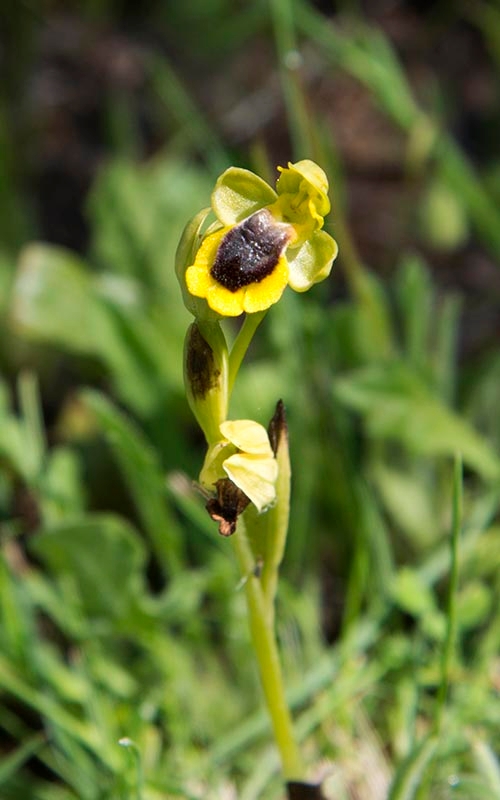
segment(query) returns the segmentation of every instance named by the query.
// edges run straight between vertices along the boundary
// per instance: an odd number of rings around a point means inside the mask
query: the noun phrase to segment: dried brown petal
[[[281,399],[277,402],[274,415],[271,419],[268,428],[268,433],[271,447],[275,456],[276,456],[281,439],[284,435],[288,439],[288,428],[285,407]]]
[[[215,485],[217,493],[216,497],[209,500],[206,505],[206,509],[213,520],[219,523],[219,533],[224,536],[231,536],[236,530],[238,516],[243,512],[250,502],[249,498],[228,478],[218,479]]]

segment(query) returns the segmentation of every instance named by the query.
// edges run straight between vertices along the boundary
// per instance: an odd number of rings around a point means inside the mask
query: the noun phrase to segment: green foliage
[[[120,154],[107,157],[86,201],[91,242],[84,257],[56,245],[33,241],[33,222],[15,180],[13,121],[2,111],[0,194],[5,211],[0,228],[0,327],[4,344],[0,393],[0,796],[5,800],[147,800],[281,797],[275,757],[252,663],[236,566],[192,485],[203,455],[182,387],[182,345],[189,320],[174,273],[175,249],[186,221],[208,203],[216,173],[230,163],[224,132],[199,108],[189,84],[157,53],[147,64],[148,89],[171,137],[165,151],[140,165]],[[329,22],[310,3],[275,0],[269,10],[262,4],[206,3],[168,4],[168,12],[201,58],[217,59],[243,48],[252,31],[263,37],[274,30],[280,78],[296,158],[317,157],[349,198],[349,186],[331,139],[301,83],[293,57],[313,51],[325,76],[351,75],[405,137],[408,174],[422,183],[414,221],[427,248],[429,263],[415,253],[401,253],[387,281],[360,262],[352,243],[338,192],[332,232],[341,244],[337,275],[346,279],[342,299],[332,302],[328,286],[317,287],[305,298],[288,292],[269,315],[232,399],[231,416],[267,422],[280,396],[288,409],[293,482],[291,525],[278,595],[277,618],[291,704],[310,765],[327,759],[335,764],[324,791],[342,800],[355,794],[371,799],[499,798],[500,506],[500,359],[495,345],[464,364],[456,344],[463,330],[462,300],[437,288],[431,259],[459,251],[470,235],[499,262],[500,233],[495,163],[479,174],[448,133],[438,105],[418,99],[392,45],[380,30],[354,19]],[[497,12],[489,2],[463,11],[486,38],[498,70]],[[111,19],[116,6],[89,2],[80,11],[87,20]],[[464,460],[463,513],[457,521],[456,454]],[[162,31],[166,11],[151,14]],[[230,159],[248,164],[248,152]],[[69,365],[73,382],[60,380]]]
[[[133,613],[144,590],[142,584],[142,573],[146,556],[145,550],[140,541],[127,524],[120,519],[105,515],[94,516],[87,515],[84,519],[52,526],[48,531],[40,530],[31,548],[35,555],[43,561],[62,582],[75,581],[83,613],[90,617],[103,617],[125,621]]]

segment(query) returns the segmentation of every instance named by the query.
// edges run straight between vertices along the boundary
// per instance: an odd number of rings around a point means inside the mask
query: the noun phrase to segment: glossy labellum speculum
[[[239,289],[252,283],[258,283],[273,272],[292,237],[292,233],[289,226],[276,222],[268,210],[262,209],[233,228],[225,235],[220,244],[210,273],[215,280],[231,292],[235,292]]]

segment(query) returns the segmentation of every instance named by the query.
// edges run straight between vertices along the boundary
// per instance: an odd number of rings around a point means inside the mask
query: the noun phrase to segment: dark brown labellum
[[[278,263],[280,257],[291,238],[290,230],[282,224],[277,224],[269,211],[263,208],[230,230],[221,241],[211,271],[212,277],[224,287],[233,292],[252,283],[258,283],[273,272]]]
[[[206,509],[213,520],[219,523],[219,533],[224,536],[231,536],[236,530],[238,516],[243,512],[250,502],[249,498],[228,478],[223,478],[216,481],[216,497],[209,500],[206,505]]]

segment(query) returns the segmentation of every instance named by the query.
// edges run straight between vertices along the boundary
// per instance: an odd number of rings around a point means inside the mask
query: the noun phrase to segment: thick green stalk
[[[244,523],[240,518],[237,532],[232,539],[242,575],[246,578],[245,587],[250,628],[253,645],[259,668],[261,681],[273,728],[275,740],[280,753],[285,781],[295,780],[299,781],[304,780],[305,770],[294,734],[291,715],[286,700],[278,650],[274,632],[272,608],[265,600],[252,551],[247,539]]]
[[[278,498],[274,507],[265,514],[249,516],[250,542],[244,520],[240,517],[236,534],[232,539],[241,572],[244,578],[250,631],[265,698],[272,724],[276,744],[280,754],[285,781],[303,781],[305,771],[293,730],[292,718],[286,700],[280,661],[274,629],[274,600],[278,578],[278,571],[284,549],[288,524],[290,493],[290,471],[286,422],[281,405],[281,416],[277,412],[271,424],[277,426],[275,448],[280,471],[277,487]],[[228,357],[223,335],[218,324],[197,322],[191,328],[187,338],[185,365],[186,386],[188,398],[209,443],[219,435],[219,425],[226,413],[231,392],[241,364],[256,330],[267,312],[247,314]],[[263,560],[262,572],[257,569],[261,556]]]

